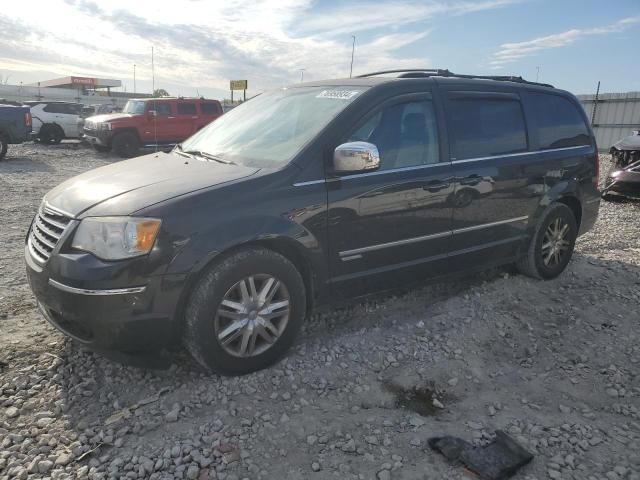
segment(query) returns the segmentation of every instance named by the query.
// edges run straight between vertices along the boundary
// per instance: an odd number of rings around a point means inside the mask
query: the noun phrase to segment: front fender
[[[301,224],[284,217],[247,216],[226,221],[207,228],[193,235],[182,247],[172,260],[166,273],[180,273],[197,274],[217,257],[225,252],[243,245],[262,242],[281,242],[287,248],[295,248],[300,252],[306,252],[309,257],[319,254],[321,249],[319,241],[311,232]]]

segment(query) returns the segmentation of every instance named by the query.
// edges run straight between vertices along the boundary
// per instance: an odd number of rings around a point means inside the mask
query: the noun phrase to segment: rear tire
[[[534,278],[547,280],[555,278],[562,273],[570,261],[574,248],[578,230],[575,216],[569,207],[561,203],[552,203],[543,213],[541,219],[537,225],[526,254],[516,264],[519,271],[524,274]]]
[[[60,126],[53,124],[46,124],[41,127],[40,131],[39,136],[40,143],[51,145],[60,144],[64,136],[64,132]]]
[[[0,160],[2,160],[6,155],[8,148],[8,142],[5,136],[1,134],[0,135]]]
[[[38,135],[40,142],[46,145],[57,145],[61,142],[64,137],[64,132],[60,126],[52,123],[47,123],[40,128],[40,132]]]
[[[305,317],[306,307],[306,294],[303,279],[294,265],[280,254],[263,248],[250,248],[233,254],[213,265],[196,285],[186,306],[184,343],[196,361],[208,370],[225,375],[243,375],[266,367],[277,361],[292,345]]]
[[[122,158],[130,158],[135,156],[139,153],[140,143],[136,135],[130,132],[124,132],[118,134],[113,138],[112,145],[113,150]]]

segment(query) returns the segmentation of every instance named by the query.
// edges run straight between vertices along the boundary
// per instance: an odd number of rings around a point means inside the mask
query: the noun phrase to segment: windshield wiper
[[[181,146],[179,151],[178,149],[177,152],[182,154],[199,156],[208,160],[212,160],[220,163],[227,164],[231,164],[235,165],[235,163],[231,161],[223,159],[217,156],[201,150],[188,150],[184,151]]]
[[[193,158],[193,155],[187,153],[182,150],[182,145],[183,144],[180,143],[176,144],[173,150],[176,153],[182,156],[190,158]]]

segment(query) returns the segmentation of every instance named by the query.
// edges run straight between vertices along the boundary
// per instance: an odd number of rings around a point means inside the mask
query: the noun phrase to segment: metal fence
[[[608,151],[612,144],[629,135],[634,130],[640,129],[640,92],[629,92],[627,93],[608,93],[596,95],[581,95],[577,96],[592,123],[600,152]]]

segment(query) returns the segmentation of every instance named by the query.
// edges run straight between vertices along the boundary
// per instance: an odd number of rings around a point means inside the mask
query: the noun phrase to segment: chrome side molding
[[[392,242],[385,243],[339,252],[339,255],[342,261],[354,260],[361,257],[361,254],[382,249],[406,245],[429,240],[446,237],[468,232],[492,227],[512,223],[523,222],[529,219],[528,215],[477,225],[454,230],[446,231],[424,236],[409,238]]]

